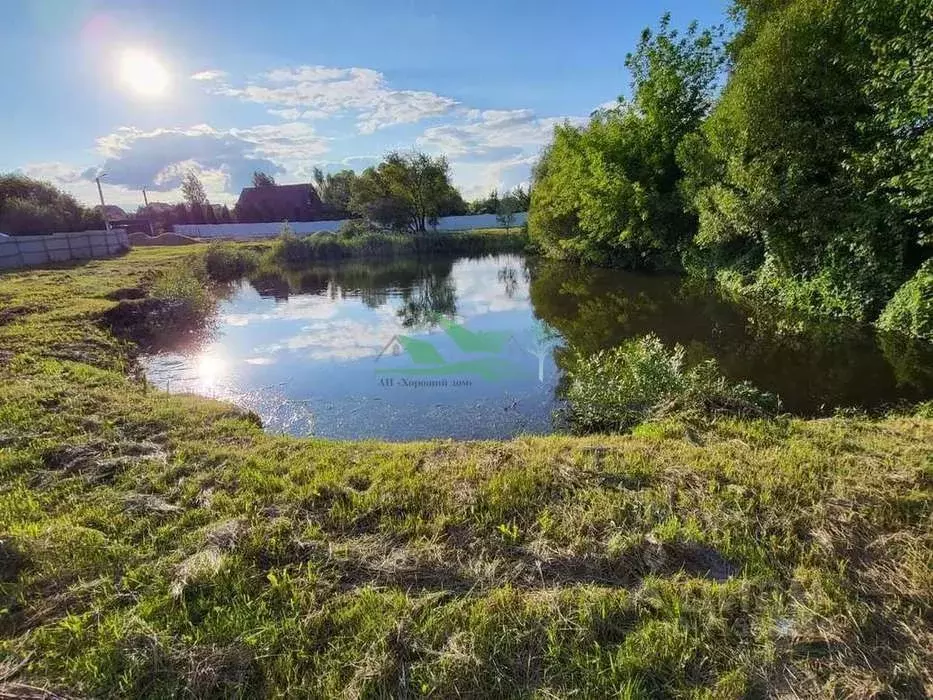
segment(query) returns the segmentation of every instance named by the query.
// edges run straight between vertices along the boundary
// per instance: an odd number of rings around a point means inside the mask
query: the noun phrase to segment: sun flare
[[[217,387],[227,374],[227,362],[222,358],[215,355],[205,354],[198,358],[196,370],[198,378],[203,386],[208,388]]]
[[[120,55],[118,61],[119,76],[122,83],[138,94],[145,97],[157,97],[165,93],[170,82],[170,76],[167,70],[154,55],[146,51],[132,48],[123,51]]]

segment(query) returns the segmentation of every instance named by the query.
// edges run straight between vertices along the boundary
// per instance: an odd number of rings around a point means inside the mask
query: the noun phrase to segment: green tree
[[[192,224],[204,224],[208,223],[206,217],[206,210],[210,209],[210,204],[192,204],[189,206],[190,220]]]
[[[208,200],[202,182],[193,170],[189,170],[184,176],[182,180],[181,186],[183,197],[189,206],[194,207],[206,204]]]
[[[252,176],[252,183],[253,187],[266,187],[275,186],[276,184],[274,177],[260,170],[255,170]]]
[[[625,59],[632,76],[632,101],[620,101],[620,108],[595,112],[588,126],[580,129],[565,123],[555,129],[554,141],[542,157],[533,174],[534,193],[529,213],[529,233],[551,254],[634,267],[660,267],[677,265],[681,253],[691,242],[696,223],[683,201],[680,186],[684,174],[675,156],[682,141],[701,124],[711,106],[724,55],[717,30],[700,31],[693,23],[683,35],[670,27],[670,16],[665,14],[656,33],[646,28],[635,51]]]
[[[496,215],[498,224],[506,228],[507,232],[514,225],[515,215],[521,210],[519,198],[510,193],[499,200],[499,207]]]
[[[902,218],[897,222],[905,226],[905,259],[910,270],[929,256],[933,238],[933,77],[933,11],[928,0],[854,0],[854,11],[846,14],[851,31],[862,37],[871,51],[871,68],[864,90],[872,111],[872,117],[865,126],[869,147],[858,161],[859,170],[870,184],[894,204]]]
[[[530,190],[527,190],[520,185],[513,190],[512,195],[515,199],[517,203],[519,212],[527,212],[530,207]]]
[[[351,209],[359,215],[392,229],[425,232],[430,221],[440,216],[445,202],[449,200],[452,187],[449,177],[449,165],[444,157],[434,158],[423,153],[401,154],[393,151],[379,165],[366,169],[352,184]]]
[[[474,215],[489,214],[497,214],[499,207],[499,196],[498,191],[495,187],[485,198],[475,200],[469,204],[469,213]]]
[[[453,216],[461,216],[469,213],[469,206],[463,198],[461,194],[456,188],[451,185],[442,199],[439,205],[438,214],[439,217]]]
[[[918,67],[929,62],[930,50],[923,38],[921,4],[908,0],[844,2],[840,0],[790,0],[774,3],[742,0],[736,5],[748,22],[731,45],[734,68],[720,100],[701,132],[687,138],[680,148],[680,162],[688,173],[682,189],[700,219],[696,240],[714,266],[730,265],[740,258],[761,266],[755,278],[766,295],[780,297],[804,310],[829,311],[849,316],[874,317],[896,288],[924,259],[918,244],[931,214],[929,113],[931,73]]]
[[[350,218],[354,215],[350,207],[350,202],[353,184],[357,176],[353,170],[345,169],[336,173],[328,173],[326,176],[320,168],[314,168],[314,188],[325,207],[325,219],[341,219]]]
[[[84,230],[86,223],[94,221],[95,217],[84,207],[78,204],[74,198],[50,184],[22,175],[12,173],[0,176],[0,232],[15,234],[41,234],[62,231]]]

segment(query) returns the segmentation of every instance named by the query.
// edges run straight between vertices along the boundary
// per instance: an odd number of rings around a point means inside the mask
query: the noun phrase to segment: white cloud
[[[532,166],[539,156],[541,149],[551,141],[555,126],[566,122],[576,125],[586,123],[586,117],[538,117],[529,109],[509,110],[468,110],[463,121],[428,128],[417,140],[418,147],[449,156],[454,180],[467,199],[487,194],[491,189],[508,190],[520,185],[527,186]]]
[[[567,120],[574,124],[584,123],[587,117],[540,117],[529,109],[472,109],[458,103],[455,99],[424,90],[406,90],[390,86],[384,74],[368,68],[319,66],[281,67],[244,81],[232,80],[225,71],[213,68],[194,73],[190,78],[202,84],[206,92],[262,105],[273,118],[272,123],[225,129],[206,124],[148,130],[125,126],[97,139],[97,152],[104,162],[87,169],[63,163],[37,163],[26,167],[91,204],[96,200],[96,190],[87,186],[100,169],[108,172],[107,186],[113,197],[136,203],[138,189],[144,186],[164,194],[160,199],[178,199],[181,176],[191,167],[201,174],[212,202],[232,202],[257,168],[276,176],[280,182],[308,181],[315,165],[329,171],[349,167],[358,170],[381,160],[380,144],[387,149],[408,147],[409,143],[367,142],[366,151],[353,153],[353,132],[371,134],[390,125],[416,123],[429,118],[437,120],[416,139],[415,147],[450,158],[454,183],[469,199],[486,193],[492,188],[507,189],[529,182],[531,166],[552,137],[554,126]],[[310,120],[348,116],[357,127],[329,138],[318,134]],[[341,149],[330,159],[322,158],[333,149]]]
[[[30,177],[55,183],[73,183],[82,180],[82,169],[60,162],[42,162],[30,164],[21,169],[24,174]]]
[[[281,68],[273,70],[239,87],[226,85],[209,88],[211,92],[265,105],[278,111],[287,110],[285,118],[295,118],[299,109],[302,118],[311,119],[351,113],[356,115],[359,132],[371,133],[388,126],[415,122],[449,113],[459,105],[456,100],[429,91],[401,90],[389,87],[383,74],[368,68],[339,68],[323,66],[301,66],[293,68]]]
[[[285,109],[271,109],[267,110],[269,114],[279,117],[288,121],[293,121],[301,118],[302,111],[296,108],[289,108]]]
[[[493,189],[498,189],[500,193],[521,186],[527,189],[530,179],[531,169],[539,157],[537,154],[529,155],[522,155],[485,161],[468,160],[451,160],[452,179],[466,199],[473,199],[487,195]]]
[[[189,77],[193,80],[211,82],[220,80],[228,76],[225,71],[213,69],[209,69],[195,73]]]
[[[328,141],[318,135],[309,123],[287,122],[279,125],[261,125],[240,129],[220,130],[204,124],[183,128],[157,129],[149,132],[126,126],[97,140],[98,152],[106,158],[101,168],[107,171],[110,183],[136,189],[145,186],[164,193],[177,188],[185,172],[190,168],[200,172],[211,201],[231,200],[249,182],[252,172],[257,169],[276,175],[288,172],[293,165],[317,158],[328,151]],[[91,178],[98,168],[90,168],[83,173],[86,178]]]
[[[528,308],[529,293],[529,282],[522,270],[514,265],[514,259],[510,260],[508,256],[457,261],[450,277],[455,281],[457,301],[457,315],[464,322],[491,313],[520,310]],[[506,293],[505,287],[501,280],[499,284],[491,284],[491,280],[496,279],[500,270],[507,265],[512,262],[511,266],[515,275],[515,285],[510,294]]]
[[[318,295],[308,294],[294,297],[286,304],[276,305],[269,310],[257,313],[235,313],[224,316],[224,323],[234,326],[244,326],[269,321],[318,321],[330,319],[340,314],[340,306],[343,302],[339,299],[335,300],[328,295]]]
[[[289,122],[276,125],[261,125],[243,129],[232,129],[227,133],[254,145],[254,153],[269,158],[279,163],[300,162],[316,158],[328,152],[329,148],[327,139],[319,136],[310,124],[299,122]]]
[[[506,152],[512,155],[532,149],[538,149],[550,142],[555,126],[564,122],[581,123],[585,120],[579,117],[557,117],[539,118],[529,109],[510,110],[488,110],[480,112],[474,111],[469,112],[467,121],[457,124],[449,124],[428,128],[417,142],[419,146],[446,153],[452,157],[468,155],[477,156]]]
[[[49,182],[75,197],[80,202],[90,205],[95,205],[99,203],[96,183],[85,176],[85,171],[72,165],[59,162],[29,163],[18,170],[29,177]],[[128,211],[133,211],[143,202],[140,191],[120,186],[113,186],[104,178],[103,185],[106,204],[116,205]]]
[[[617,98],[600,104],[593,111],[606,111],[615,110],[620,108],[624,106],[624,103]]]
[[[30,164],[23,169],[26,174],[50,181],[86,203],[96,203],[97,193],[93,178],[102,171],[107,173],[105,194],[107,201],[134,208],[139,204],[141,187],[161,194],[160,199],[181,200],[179,187],[184,173],[192,169],[200,175],[210,201],[217,203],[231,203],[249,182],[253,171],[260,170],[289,179],[307,162],[315,162],[328,151],[328,140],[318,135],[311,124],[300,122],[287,122],[277,125],[258,125],[246,128],[221,130],[204,123],[184,128],[164,128],[146,131],[133,127],[124,127],[97,139],[97,151],[104,161],[98,165],[83,169],[60,162]]]
[[[357,320],[349,318],[337,318],[313,322],[296,333],[268,346],[256,348],[255,353],[266,356],[273,356],[287,351],[315,360],[351,360],[377,356],[394,335],[409,331],[403,327],[393,307],[387,305],[380,308],[365,320]]]

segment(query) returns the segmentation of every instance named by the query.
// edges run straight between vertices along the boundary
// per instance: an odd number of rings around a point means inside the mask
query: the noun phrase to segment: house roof
[[[270,207],[276,210],[289,210],[311,207],[316,209],[321,206],[320,200],[310,183],[304,184],[278,185],[243,188],[237,204],[262,207]]]

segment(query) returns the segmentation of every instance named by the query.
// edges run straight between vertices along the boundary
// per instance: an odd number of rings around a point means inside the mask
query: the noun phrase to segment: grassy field
[[[39,689],[71,697],[622,697],[717,698],[764,697],[927,697],[933,694],[933,419],[919,416],[718,422],[702,432],[672,422],[642,425],[629,436],[551,437],[495,442],[352,443],[266,435],[253,417],[220,402],[156,392],[134,377],[132,342],[115,338],[100,319],[124,298],[157,289],[182,259],[204,250],[193,247],[141,250],[118,259],[0,275],[0,697],[43,697]]]

